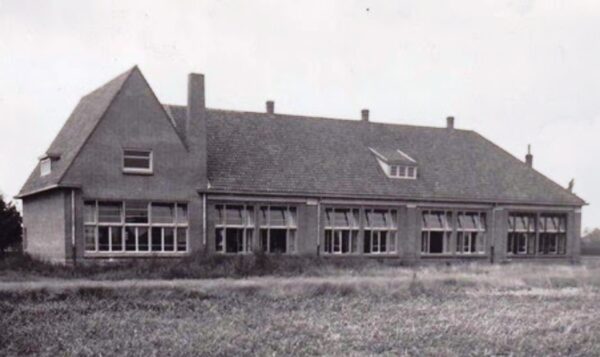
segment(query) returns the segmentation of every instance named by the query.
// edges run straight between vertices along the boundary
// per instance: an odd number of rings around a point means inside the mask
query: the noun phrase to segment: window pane
[[[270,247],[269,253],[279,253],[283,254],[287,252],[287,238],[286,229],[270,229]]]
[[[371,231],[364,231],[364,253],[371,253]]]
[[[121,219],[122,203],[106,203],[100,202],[98,205],[98,219],[100,223],[121,223]]]
[[[228,228],[226,231],[225,241],[226,239],[226,253],[237,253],[243,251],[243,228]]]
[[[216,207],[217,219],[216,224],[219,225],[224,225],[225,223],[224,217],[225,218],[224,214],[224,210],[223,206],[219,205],[217,206]]]
[[[148,223],[148,203],[141,201],[129,201],[125,203],[125,223]]]
[[[84,204],[84,222],[87,223],[92,223],[96,222],[96,205],[94,201],[86,201]]]
[[[324,247],[324,251],[327,253],[331,253],[332,251],[332,234],[333,234],[332,230],[326,230],[325,232]]]
[[[148,251],[150,247],[149,245],[149,241],[148,228],[144,227],[139,227],[137,228],[138,240],[138,249],[141,251]]]
[[[95,238],[96,240],[95,234],[96,228],[93,226],[85,226],[84,228],[85,244],[85,250],[88,251],[95,251],[96,249],[96,243]]]
[[[149,158],[150,156],[150,151],[146,150],[124,150],[124,156],[129,157],[136,157]]]
[[[167,251],[174,251],[175,249],[175,244],[174,229],[172,228],[165,227],[164,229],[163,227],[164,233],[164,250]]]
[[[177,251],[187,251],[187,228],[177,228]]]
[[[326,209],[325,216],[325,226],[328,227],[333,227],[334,225],[334,216],[333,218],[334,213],[333,209]]]
[[[267,207],[261,207],[260,210],[260,218],[259,216],[261,226],[268,226],[269,222],[268,217],[269,212],[269,208]]]
[[[246,207],[245,215],[246,221],[245,219],[245,224],[248,226],[254,226],[254,208],[252,207]]]
[[[243,206],[226,206],[226,224],[229,225],[242,225],[243,223]]]
[[[158,227],[153,227],[151,233],[151,250],[154,251],[161,251],[162,249],[162,228]]]
[[[411,178],[415,176],[415,168],[413,167],[408,167],[408,177],[412,177]]]
[[[109,249],[109,227],[101,226],[102,227],[98,227],[98,238],[99,250],[102,251],[108,251]]]
[[[126,158],[128,157],[124,158],[124,168],[129,169],[150,169],[150,159],[148,158]]]
[[[174,204],[152,203],[152,224],[159,223],[166,223],[170,224],[174,223]]]
[[[397,248],[396,247],[396,236],[395,232],[389,232],[389,234],[387,244],[387,251],[390,252],[396,252]]]
[[[381,228],[388,227],[389,223],[389,212],[384,210],[368,210],[366,215],[367,221],[367,225],[374,228],[377,227]]]
[[[126,228],[125,226],[125,247],[126,251],[135,251],[136,249],[136,241],[135,243],[136,237],[136,231],[135,227],[131,227],[127,226]]]
[[[113,251],[122,251],[123,249],[122,228],[120,227],[111,227],[112,252]]]
[[[284,207],[271,207],[270,212],[270,226],[286,226],[286,221],[285,214],[286,208]]]
[[[177,223],[182,224],[187,224],[188,222],[188,217],[187,204],[177,204]]]

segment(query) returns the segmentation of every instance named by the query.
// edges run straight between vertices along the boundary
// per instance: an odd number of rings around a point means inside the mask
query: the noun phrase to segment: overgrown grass
[[[165,278],[171,263],[159,262],[152,268],[142,266],[107,267],[108,273],[95,266],[84,272],[58,267],[48,275],[29,266],[22,266],[22,272],[35,272],[36,281],[0,281],[0,355],[201,355],[443,355],[600,355],[600,260],[587,260],[581,265],[515,264],[490,266],[474,264],[443,266],[399,267],[376,262],[310,261],[302,260],[283,266],[274,259],[261,262],[245,262],[235,269],[236,260],[214,261],[210,264],[228,265],[214,275],[220,278],[202,280],[190,279],[186,272],[176,280],[133,279],[116,281],[118,274],[129,278],[140,270],[146,278]],[[209,268],[209,263],[185,263],[196,273]],[[293,268],[299,263],[315,263],[313,267]],[[2,271],[19,272],[14,265]],[[232,272],[243,278],[233,279],[227,275]],[[60,273],[69,279],[55,279]]]

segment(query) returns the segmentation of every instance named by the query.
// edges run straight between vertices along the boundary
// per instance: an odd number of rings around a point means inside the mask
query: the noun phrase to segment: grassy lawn
[[[344,268],[328,268],[318,275],[313,272],[296,276],[262,276],[240,279],[112,280],[77,277],[70,279],[47,276],[21,281],[5,277],[0,284],[0,355],[30,354],[54,356],[59,355],[291,355],[465,355],[600,355],[600,261],[589,259],[582,266],[517,264],[500,266],[474,265],[407,268],[403,267],[370,266],[355,270]]]

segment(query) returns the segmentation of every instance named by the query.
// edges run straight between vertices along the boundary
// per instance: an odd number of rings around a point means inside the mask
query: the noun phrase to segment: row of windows
[[[186,204],[141,201],[108,202],[87,200],[84,204],[85,248],[87,252],[186,252],[188,248],[188,213]],[[215,240],[216,251],[223,253],[250,253],[256,248],[268,253],[292,254],[297,252],[297,210],[295,206],[275,205],[259,206],[256,216],[252,205],[216,205]],[[324,234],[323,249],[325,254],[384,254],[397,252],[398,212],[394,209],[326,208],[324,212]],[[440,210],[428,210],[421,213],[421,254],[484,254],[486,247],[487,224],[485,212],[456,212]],[[516,255],[551,254],[566,254],[566,216],[554,214],[524,214],[512,213],[508,219],[507,253]],[[256,233],[259,241],[253,242]],[[359,239],[362,230],[362,246]]]
[[[142,252],[186,252],[188,248],[188,220],[187,205],[179,203],[164,203],[141,201],[107,202],[97,201],[84,201],[84,236],[86,252],[127,252],[131,253]]]
[[[507,254],[512,255],[562,255],[566,254],[567,247],[566,224],[566,216],[546,214],[539,215],[524,213],[515,213],[509,215],[508,223],[509,231],[507,239]]]
[[[437,211],[426,211],[422,212],[421,252],[425,254],[445,254],[452,253],[451,237],[455,227],[456,229],[456,241],[455,252],[461,254],[485,254],[486,226],[486,215],[482,212],[458,212],[454,221],[454,213],[450,211]]]

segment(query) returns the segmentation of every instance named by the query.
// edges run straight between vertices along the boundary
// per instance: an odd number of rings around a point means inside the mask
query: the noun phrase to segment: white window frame
[[[367,208],[363,210],[364,212],[363,243],[362,252],[368,255],[389,254],[393,254],[397,252],[397,227],[398,213],[395,209],[379,208]],[[373,211],[384,211],[388,219],[388,225],[385,227],[370,226],[367,218],[368,214]],[[367,231],[371,233],[370,242],[370,252],[365,252],[366,237]],[[382,232],[387,232],[386,243],[386,251],[381,251]],[[377,249],[374,249],[375,246],[374,241],[377,241]],[[391,240],[394,244],[389,244]]]
[[[153,150],[143,149],[127,148],[123,148],[122,153],[122,170],[124,173],[145,174],[153,174]],[[125,166],[125,162],[126,158],[143,159],[149,159],[149,168],[134,168]],[[148,156],[137,155],[127,154],[127,151],[131,151],[144,152],[148,154]]]
[[[360,230],[360,209],[355,207],[328,207],[324,210],[325,218],[329,210],[331,210],[333,220],[333,224],[327,224],[327,219],[325,219],[323,247],[323,255],[356,255],[360,254],[359,240],[358,237]],[[345,211],[349,210],[353,221],[350,226],[340,226],[336,224],[335,217],[335,212],[338,211]],[[348,241],[349,251],[344,253],[342,249],[343,243],[343,232],[348,231]],[[327,233],[329,230],[331,237],[331,252],[327,252],[325,241],[327,238]]]
[[[255,236],[256,227],[255,210],[253,205],[238,203],[231,203],[227,204],[219,204],[215,205],[215,210],[218,214],[218,208],[222,206],[223,218],[223,222],[217,221],[215,225],[215,252],[221,254],[227,254],[231,255],[240,254],[251,254],[253,251],[253,243]],[[227,252],[227,229],[242,229],[242,250],[235,252]],[[242,207],[242,224],[231,224],[227,222],[227,207]],[[223,235],[222,249],[218,249],[217,245],[218,233],[217,232],[222,229]],[[252,213],[251,222],[249,212],[251,211]]]
[[[41,160],[40,161],[40,176],[46,176],[50,174],[52,170],[52,159],[48,157]]]
[[[456,253],[462,255],[484,255],[486,251],[486,235],[487,224],[486,219],[487,217],[485,212],[477,211],[460,211],[457,213],[456,224],[456,242],[457,246]],[[465,228],[460,226],[460,220],[462,215],[471,216],[477,216],[478,218],[477,223],[479,224],[474,228]],[[481,239],[480,246],[480,250],[471,251],[472,243],[473,238],[474,240]],[[477,240],[475,243],[475,249],[477,249]],[[462,243],[460,239],[461,235],[463,239]],[[468,244],[467,246],[465,243],[465,238]]]
[[[411,165],[393,164],[389,164],[388,167],[389,167],[388,176],[392,178],[401,179],[416,179],[417,177],[418,167]],[[409,175],[411,168],[413,170],[411,175]]]
[[[531,212],[509,212],[508,217],[507,251],[507,255],[512,256],[518,255],[523,256],[530,256],[536,254],[537,247],[536,245],[537,235],[539,228],[539,224],[536,214]],[[524,224],[524,218],[527,217],[527,227],[519,230],[517,221],[521,219]],[[533,251],[529,251],[530,244],[530,240],[533,240]],[[511,220],[514,226],[511,229]],[[516,253],[513,251],[516,244]]]
[[[432,209],[430,210],[423,210],[421,213],[421,245],[420,254],[426,256],[435,256],[450,255],[452,254],[451,247],[451,241],[453,230],[454,213],[452,211],[441,209]],[[425,227],[425,214],[443,213],[445,226],[441,228]],[[430,252],[431,248],[431,232],[443,232],[442,252],[436,253]]]
[[[189,213],[186,214],[186,221],[179,222],[178,215],[178,207],[186,206],[186,212],[188,212],[189,207],[188,203],[176,202],[142,201],[147,203],[148,217],[148,223],[127,223],[125,218],[126,214],[126,204],[136,200],[115,201],[91,200],[85,199],[84,206],[89,202],[93,202],[94,212],[93,221],[86,221],[84,216],[84,227],[94,227],[94,249],[88,249],[84,228],[84,249],[86,255],[92,255],[96,254],[107,255],[174,255],[180,255],[189,253]],[[174,215],[172,223],[153,223],[152,218],[152,204],[172,204],[174,208]],[[120,222],[99,222],[99,207],[101,203],[120,203]],[[118,250],[112,250],[112,233],[113,229],[109,227],[118,227],[121,231],[122,239],[122,249]],[[109,250],[99,250],[99,231],[100,227],[108,227],[108,240]],[[164,239],[164,228],[173,228],[174,250],[165,250]],[[152,250],[152,228],[161,228],[161,250]],[[127,228],[133,228],[135,233],[135,250],[127,250],[126,243]],[[140,250],[139,237],[140,228],[147,228],[148,250]],[[178,237],[181,228],[185,235],[185,250],[179,250]]]
[[[259,236],[261,247],[264,253],[271,254],[270,250],[271,244],[271,229],[286,229],[286,252],[283,254],[296,254],[297,250],[297,230],[298,208],[295,206],[271,204],[273,205],[264,205],[259,207],[259,216],[261,221],[259,224]],[[271,214],[272,208],[284,208],[284,216],[286,221],[284,225],[273,225],[271,222]],[[263,236],[263,231],[266,231],[267,237],[267,247],[263,246],[262,238]],[[263,222],[262,213],[265,209],[267,213],[266,222]],[[291,222],[288,222],[288,215],[292,217]]]

